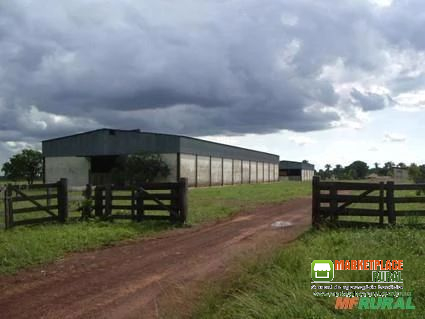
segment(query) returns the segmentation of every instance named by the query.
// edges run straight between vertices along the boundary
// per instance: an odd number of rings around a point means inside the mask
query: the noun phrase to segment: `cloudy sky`
[[[279,154],[282,159],[299,160],[307,159],[321,168],[325,163],[346,165],[358,158],[369,163],[391,161],[425,163],[425,150],[422,146],[425,115],[425,2],[421,0],[355,0],[349,1],[291,0],[166,0],[146,1],[134,0],[114,1],[86,0],[58,1],[0,0],[0,163],[24,147],[39,147],[40,140],[102,127],[132,129],[190,135]]]

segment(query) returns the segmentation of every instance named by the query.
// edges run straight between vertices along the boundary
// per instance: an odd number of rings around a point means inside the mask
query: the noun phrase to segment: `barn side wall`
[[[90,160],[85,157],[45,157],[45,177],[46,183],[50,183],[57,182],[61,178],[67,178],[69,186],[81,186],[86,185],[89,181]]]
[[[187,154],[180,154],[180,176],[189,178],[189,186],[215,186],[226,185],[270,182],[277,181],[279,177],[278,164],[265,162],[215,157]]]

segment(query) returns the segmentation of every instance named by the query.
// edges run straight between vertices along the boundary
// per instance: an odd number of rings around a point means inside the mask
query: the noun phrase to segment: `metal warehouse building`
[[[136,130],[101,129],[83,133],[42,141],[42,148],[44,159],[45,182],[53,182],[63,177],[68,178],[69,184],[73,186],[81,186],[88,183],[99,184],[106,182],[119,156],[134,154],[142,151],[152,153],[158,153],[168,165],[171,172],[166,181],[175,181],[182,177],[188,178],[189,186],[205,186],[276,181],[279,177],[279,156],[272,154],[227,145],[184,136],[143,132]]]
[[[308,181],[313,179],[314,173],[314,165],[306,162],[284,161],[280,161],[279,166],[279,180],[289,180]]]

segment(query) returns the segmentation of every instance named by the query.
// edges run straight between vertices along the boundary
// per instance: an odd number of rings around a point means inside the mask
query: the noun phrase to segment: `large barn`
[[[315,172],[314,165],[307,162],[285,161],[280,161],[279,166],[279,180],[290,180],[307,181],[312,180]]]
[[[190,186],[206,186],[247,183],[257,183],[277,181],[279,176],[279,156],[263,152],[212,142],[190,137],[176,135],[152,133],[135,130],[101,129],[78,134],[42,141],[42,148],[44,159],[45,182],[53,182],[63,177],[68,178],[69,185],[76,186],[81,186],[88,183],[95,184],[101,184],[107,182],[118,157],[143,152],[155,153],[160,154],[162,158],[168,165],[171,172],[166,181],[175,181],[182,177],[187,177]]]

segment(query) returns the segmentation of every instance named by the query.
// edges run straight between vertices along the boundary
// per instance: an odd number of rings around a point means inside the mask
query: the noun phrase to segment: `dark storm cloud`
[[[355,102],[355,104],[359,105],[363,110],[368,111],[372,111],[379,110],[383,109],[388,106],[391,100],[391,98],[385,95],[382,95],[368,92],[364,94],[357,90],[358,89],[353,89],[351,93],[351,95]]]
[[[365,111],[381,109],[386,105],[385,97],[353,90],[347,98],[335,89],[340,83],[322,76],[323,68],[342,60],[345,69],[354,74],[382,74],[387,68],[389,50],[423,50],[423,37],[418,36],[424,22],[413,13],[422,11],[423,5],[418,1],[395,1],[392,7],[381,9],[365,1],[276,1],[266,2],[257,0],[221,1],[207,1],[183,0],[178,2],[164,1],[77,1],[61,2],[49,0],[42,3],[33,1],[0,2],[0,132],[0,141],[35,141],[45,138],[103,126],[149,130],[195,135],[268,133],[283,129],[302,132],[329,128],[349,109],[360,105]],[[422,83],[413,81],[406,90]]]

